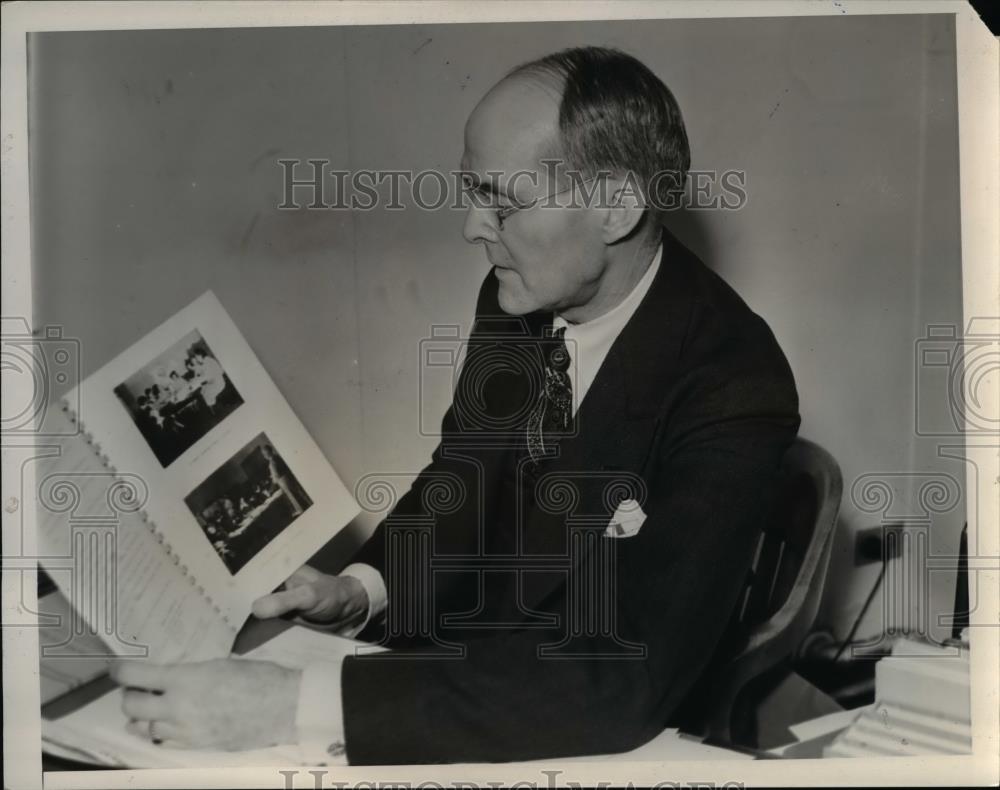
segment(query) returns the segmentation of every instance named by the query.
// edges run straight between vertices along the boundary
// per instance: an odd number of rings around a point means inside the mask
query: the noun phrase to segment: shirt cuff
[[[387,606],[387,589],[382,575],[373,567],[364,563],[353,563],[344,568],[339,575],[344,576],[350,576],[358,580],[366,592],[369,602],[369,607],[365,619],[359,624],[353,625],[337,632],[341,636],[354,637],[364,629],[373,618],[377,618],[384,614]]]
[[[313,765],[342,764],[346,762],[341,683],[342,659],[308,664],[303,670],[299,691],[295,724],[302,763]]]

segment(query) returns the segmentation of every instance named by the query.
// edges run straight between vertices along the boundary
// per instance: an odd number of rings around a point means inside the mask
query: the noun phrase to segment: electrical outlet
[[[881,562],[899,557],[901,553],[904,524],[887,524],[859,530],[855,537],[855,566],[861,566]]]

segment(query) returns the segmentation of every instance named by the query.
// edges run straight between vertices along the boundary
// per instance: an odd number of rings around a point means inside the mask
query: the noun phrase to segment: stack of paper
[[[824,752],[825,756],[845,757],[850,756],[965,754],[971,753],[969,654],[967,647],[947,647],[904,638],[895,645],[891,654],[876,665],[876,703],[861,714]]]

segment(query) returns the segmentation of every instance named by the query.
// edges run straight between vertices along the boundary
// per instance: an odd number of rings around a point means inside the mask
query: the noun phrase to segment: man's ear
[[[608,204],[604,209],[605,213],[602,230],[604,244],[613,244],[629,236],[640,222],[645,210],[645,201],[633,178],[611,179],[606,182],[608,199]]]

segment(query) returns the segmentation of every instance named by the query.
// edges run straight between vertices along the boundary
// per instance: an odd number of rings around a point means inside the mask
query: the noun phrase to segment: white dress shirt
[[[553,319],[554,328],[566,328],[564,337],[570,358],[567,372],[572,386],[574,416],[585,397],[612,345],[646,295],[661,265],[662,245],[657,251],[646,271],[631,292],[616,306],[609,311],[587,322],[573,324],[558,316]],[[344,731],[340,680],[342,660],[310,664],[304,669],[300,687],[296,719],[299,743],[305,761],[320,765],[330,760],[330,748],[344,745]],[[355,563],[346,567],[339,575],[356,577],[366,591],[370,603],[367,616],[362,622],[343,628],[333,627],[340,635],[352,637],[359,633],[373,617],[383,616],[387,603],[387,590],[381,574],[368,564]]]
[[[553,320],[554,329],[565,328],[564,338],[570,358],[567,374],[571,383],[573,399],[573,415],[577,413],[579,407],[593,382],[613,343],[630,319],[648,291],[659,269],[662,253],[660,246],[646,271],[634,288],[620,303],[609,311],[587,322],[573,324],[558,315]]]

